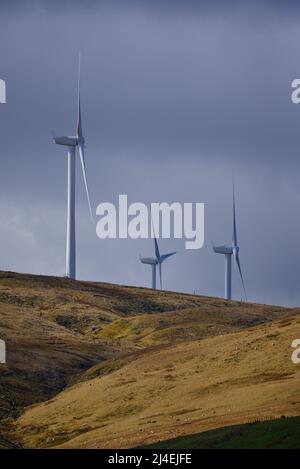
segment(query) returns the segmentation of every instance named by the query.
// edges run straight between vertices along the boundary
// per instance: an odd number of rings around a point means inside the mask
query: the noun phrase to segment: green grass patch
[[[114,339],[123,339],[125,338],[129,340],[132,335],[132,327],[131,323],[127,320],[123,319],[119,319],[106,326],[98,333],[98,337],[101,337],[113,340]]]
[[[206,432],[184,436],[147,446],[144,448],[161,449],[256,449],[300,449],[300,417],[292,417],[288,418],[280,418],[280,419],[226,427]]]

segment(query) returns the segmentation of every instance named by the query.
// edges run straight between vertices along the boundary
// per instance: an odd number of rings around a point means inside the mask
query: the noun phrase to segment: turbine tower
[[[231,300],[232,296],[232,254],[233,256],[235,265],[238,269],[240,276],[246,300],[247,300],[247,297],[243,277],[240,263],[239,254],[239,249],[237,237],[236,217],[235,200],[235,192],[233,186],[233,225],[232,246],[213,246],[214,253],[223,254],[225,257],[225,299]]]
[[[176,252],[172,252],[167,254],[161,255],[160,254],[156,237],[154,237],[155,251],[155,257],[153,258],[140,258],[141,262],[145,264],[151,265],[152,271],[152,288],[156,290],[156,266],[158,265],[159,269],[160,283],[160,289],[162,289],[162,263],[169,257],[175,254],[176,254]]]
[[[84,148],[85,140],[83,136],[81,114],[80,91],[80,57],[79,59],[78,92],[77,127],[75,136],[70,136],[54,137],[54,143],[60,145],[66,146],[68,153],[68,193],[67,216],[67,230],[66,253],[66,277],[70,279],[76,279],[76,237],[75,214],[75,191],[76,169],[76,150],[78,150],[82,168],[83,176],[87,198],[91,219],[93,220],[93,218],[86,173]]]

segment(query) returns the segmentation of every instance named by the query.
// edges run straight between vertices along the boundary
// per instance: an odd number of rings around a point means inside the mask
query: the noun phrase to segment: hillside
[[[28,447],[127,447],[236,423],[242,423],[259,417],[278,417],[283,413],[287,415],[300,415],[300,405],[296,390],[299,385],[299,370],[290,360],[291,342],[300,332],[300,310],[271,306],[229,302],[220,299],[99,283],[71,281],[66,279],[0,272],[0,337],[7,342],[7,365],[0,365],[0,416],[2,420],[2,446],[8,447],[10,442]]]
[[[300,414],[300,370],[290,360],[290,342],[296,331],[300,334],[300,317],[296,316],[257,328],[206,339],[189,341],[164,348],[155,349],[131,359],[121,367],[103,376],[78,383],[57,395],[52,400],[28,410],[17,421],[16,430],[26,446],[93,447],[128,447],[147,442],[163,440],[176,436],[249,421],[279,417],[283,414],[290,416]]]

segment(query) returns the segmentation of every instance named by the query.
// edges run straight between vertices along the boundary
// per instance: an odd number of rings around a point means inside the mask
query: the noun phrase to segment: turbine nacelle
[[[233,249],[232,247],[222,246],[213,246],[213,249],[215,253],[223,254],[225,255],[229,254],[233,254]]]
[[[80,145],[84,146],[85,140],[83,136],[77,136],[67,136],[57,137],[53,137],[53,141],[56,145],[57,144],[65,146],[80,146]]]
[[[61,137],[54,137],[53,140],[55,144],[66,146],[76,147],[78,144],[78,137],[74,136],[63,136]]]
[[[141,263],[151,265],[157,265],[158,263],[157,259],[151,258],[140,258],[141,262]]]

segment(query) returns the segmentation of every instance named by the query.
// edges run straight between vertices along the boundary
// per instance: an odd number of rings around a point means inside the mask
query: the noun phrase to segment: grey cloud
[[[82,53],[82,78],[83,122],[87,144],[88,172],[94,204],[104,201],[114,201],[119,193],[127,193],[132,201],[197,201],[206,203],[206,246],[197,253],[185,251],[182,242],[161,240],[162,248],[178,249],[178,256],[165,265],[166,288],[215,295],[223,294],[223,260],[211,252],[211,242],[231,242],[231,176],[235,173],[238,195],[238,218],[242,259],[249,296],[252,300],[272,303],[299,304],[300,296],[298,287],[300,256],[298,239],[300,194],[298,176],[300,170],[298,128],[300,107],[293,105],[290,99],[290,82],[299,75],[298,8],[292,3],[250,2],[215,2],[174,2],[172,8],[163,2],[73,2],[40,2],[0,2],[0,77],[7,81],[8,103],[0,108],[1,122],[1,220],[0,241],[5,248],[0,267],[39,273],[63,274],[64,264],[66,177],[66,160],[64,151],[51,144],[51,133],[73,133],[75,129],[77,64],[78,50]],[[89,221],[81,175],[78,173],[78,267],[80,277],[132,284],[148,285],[150,274],[145,266],[139,264],[138,253],[152,253],[152,241],[99,241]],[[235,295],[241,296],[239,281],[235,274]]]

